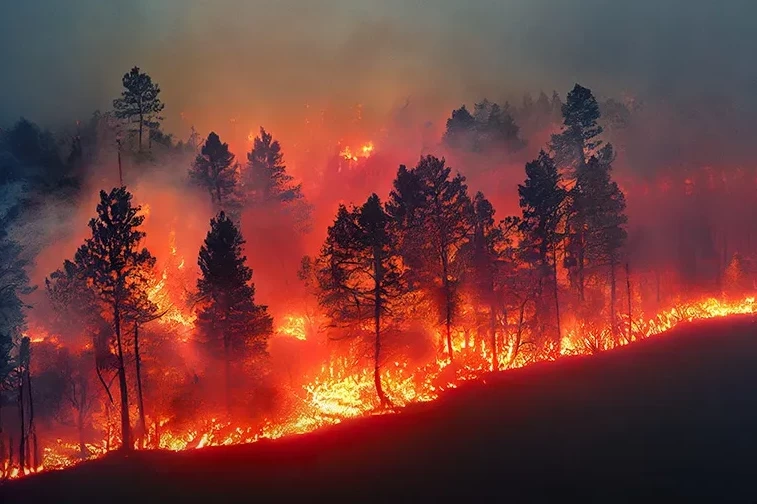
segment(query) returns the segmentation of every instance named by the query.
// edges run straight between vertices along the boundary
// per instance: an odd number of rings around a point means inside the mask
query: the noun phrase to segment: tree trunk
[[[39,459],[38,442],[36,432],[36,428],[34,420],[34,403],[32,391],[32,386],[30,374],[30,369],[26,369],[26,375],[29,404],[29,435],[31,436],[32,446],[32,457],[29,461],[33,464],[32,469],[36,471],[40,465]]]
[[[121,333],[120,307],[118,300],[114,304],[114,323],[117,343],[118,361],[118,373],[121,404],[121,420],[122,442],[121,449],[125,451],[131,451],[133,447],[131,436],[129,413],[128,392],[125,369],[123,347]]]
[[[559,289],[557,273],[557,251],[556,246],[553,249],[553,274],[554,298],[556,313],[557,337],[557,352],[559,355],[561,348],[561,330],[560,317],[559,294]]]
[[[230,341],[228,336],[224,334],[224,363],[225,385],[225,398],[227,414],[231,416],[231,362]]]
[[[388,406],[390,402],[383,391],[381,379],[380,362],[380,353],[381,345],[380,332],[381,310],[382,305],[381,288],[383,277],[383,271],[381,261],[381,252],[379,246],[374,246],[373,253],[374,277],[374,323],[375,335],[374,358],[374,382],[377,394],[382,406]]]
[[[143,388],[141,370],[141,360],[139,348],[139,334],[138,330],[139,324],[135,323],[134,330],[134,340],[135,362],[136,370],[137,392],[137,401],[139,420],[138,430],[139,446],[143,450],[146,433],[146,424],[143,397]]]
[[[611,289],[610,304],[610,326],[612,338],[615,345],[617,346],[618,340],[615,316],[616,296],[616,285],[615,262],[613,259],[610,264],[610,284]]]
[[[632,331],[633,327],[632,322],[632,301],[631,296],[632,294],[630,276],[630,267],[629,262],[626,262],[625,265],[626,282],[627,292],[627,299],[628,321],[628,342],[630,343],[632,339]]]
[[[88,451],[85,444],[84,431],[84,408],[82,407],[78,410],[77,419],[77,428],[78,432],[79,442],[80,457],[83,459],[88,456]]]
[[[495,304],[492,302],[489,309],[489,330],[490,342],[492,354],[492,360],[491,364],[492,368],[492,371],[499,371],[498,353],[498,349],[496,333],[496,311]]]
[[[525,308],[527,301],[523,301],[520,306],[518,328],[516,334],[516,340],[513,346],[513,350],[510,357],[507,367],[510,368],[514,362],[519,352],[522,336],[522,332],[523,324],[524,320]]]
[[[25,456],[26,448],[26,440],[24,408],[23,393],[23,375],[19,381],[18,390],[18,400],[17,398],[20,423],[20,431],[19,454],[19,466],[20,474],[23,474],[26,462]]]
[[[138,145],[138,149],[141,153],[142,149],[142,145],[143,127],[143,123],[144,121],[143,116],[140,112],[139,119]]]

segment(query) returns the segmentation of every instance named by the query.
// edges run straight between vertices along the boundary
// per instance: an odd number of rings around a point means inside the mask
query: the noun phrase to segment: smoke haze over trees
[[[0,47],[19,46],[0,89],[0,295],[0,380],[14,417],[3,416],[1,435],[32,464],[38,430],[72,429],[79,454],[120,446],[158,446],[165,430],[192,431],[235,417],[251,423],[245,439],[270,433],[279,418],[310,418],[295,425],[302,430],[341,417],[329,408],[332,392],[367,376],[360,403],[385,408],[427,396],[402,394],[411,382],[420,390],[441,390],[467,369],[502,369],[555,358],[569,351],[597,351],[632,341],[649,314],[699,295],[734,299],[754,288],[757,273],[756,168],[751,147],[757,103],[744,84],[755,81],[754,69],[736,57],[755,36],[738,22],[723,32],[731,4],[716,12],[702,2],[667,2],[654,16],[631,4],[605,8],[592,0],[573,0],[557,6],[543,0],[506,7],[480,0],[462,8],[444,0],[435,15],[420,6],[329,0],[319,9],[298,4],[295,16],[279,6],[260,7],[251,26],[237,25],[249,10],[241,1],[219,2],[220,22],[198,3],[129,4],[118,17],[107,5],[83,0],[64,13],[51,3],[39,20],[61,44],[11,43],[33,16],[26,5],[13,5],[15,24],[0,20]],[[89,35],[70,32],[64,21],[74,15],[93,20]],[[238,433],[230,423],[193,439],[196,445],[221,442],[220,428]],[[128,22],[144,35],[126,47],[119,42]],[[683,29],[722,35],[722,41],[687,37],[673,36]],[[439,378],[433,383],[407,376],[412,370]],[[552,27],[535,39],[528,26]],[[643,37],[626,27],[643,25],[650,31]],[[110,53],[96,69],[89,60]],[[342,410],[365,411],[351,402]],[[498,58],[484,57],[500,47]]]

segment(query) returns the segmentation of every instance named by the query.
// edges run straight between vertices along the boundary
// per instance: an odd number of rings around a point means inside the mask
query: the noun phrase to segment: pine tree
[[[238,174],[237,166],[234,162],[235,156],[229,150],[228,143],[222,143],[219,137],[215,132],[211,132],[189,171],[189,177],[196,184],[208,190],[213,204],[218,208],[222,208],[230,203],[237,186]]]
[[[464,104],[460,109],[453,110],[451,116],[446,123],[446,130],[443,138],[443,142],[450,147],[455,148],[471,149],[472,145],[472,136],[475,129],[476,120],[467,109]]]
[[[452,326],[458,302],[456,289],[459,280],[452,267],[455,254],[469,239],[473,228],[472,217],[473,210],[464,177],[460,174],[450,177],[451,168],[446,166],[444,159],[427,156],[422,158],[414,169],[409,171],[401,165],[386,209],[398,227],[401,237],[401,248],[404,262],[410,267],[415,282],[435,297],[434,286],[439,286],[440,311],[446,331],[446,344],[449,357],[453,358],[452,339]]]
[[[135,66],[123,76],[122,81],[124,89],[121,94],[121,98],[115,99],[113,103],[116,118],[126,120],[130,123],[136,123],[136,131],[138,135],[138,150],[142,151],[142,140],[144,127],[151,131],[158,127],[162,119],[159,115],[164,106],[159,97],[160,89],[158,85],[152,82],[151,77]]]
[[[333,326],[348,328],[355,332],[360,332],[361,323],[368,318],[373,320],[372,342],[373,354],[374,383],[378,397],[382,405],[391,404],[383,389],[381,378],[382,346],[382,336],[393,322],[394,309],[406,290],[396,238],[391,229],[391,219],[386,213],[377,195],[373,194],[362,207],[349,210],[344,206],[340,206],[334,224],[329,227],[326,241],[314,266],[318,289],[319,304],[325,309]]]
[[[625,213],[626,204],[623,193],[611,177],[613,154],[612,146],[608,143],[597,154],[589,159],[585,169],[580,172],[577,182],[576,203],[577,209],[583,216],[585,240],[585,255],[587,262],[595,268],[608,268],[610,283],[610,319],[613,336],[616,336],[616,319],[615,315],[616,295],[616,269],[622,258],[622,250],[628,237],[625,228],[628,219]]]
[[[554,305],[556,310],[557,342],[558,347],[561,339],[557,272],[557,256],[559,244],[562,238],[560,229],[564,214],[567,192],[561,185],[561,177],[552,158],[542,150],[537,159],[525,165],[526,179],[523,184],[518,186],[519,202],[522,212],[522,220],[520,226],[523,237],[522,249],[528,251],[526,256],[539,272],[539,292],[543,282],[548,279],[553,287]]]
[[[245,174],[245,183],[250,199],[258,203],[267,203],[273,201],[284,203],[302,199],[301,184],[293,184],[294,178],[287,173],[279,140],[273,140],[272,135],[261,127],[259,136],[255,138],[252,150],[247,155],[248,162]]]
[[[584,301],[584,291],[587,262],[586,253],[587,230],[586,211],[582,210],[581,183],[581,175],[586,169],[588,160],[596,153],[603,143],[599,136],[602,132],[602,128],[597,122],[600,117],[599,105],[590,90],[577,84],[568,94],[566,103],[562,105],[563,127],[561,133],[552,136],[550,146],[557,166],[565,170],[568,178],[575,183],[569,194],[570,202],[567,219],[568,231],[568,240],[566,254],[566,263],[571,273],[571,282],[576,288],[580,301]]]
[[[139,248],[145,233],[139,229],[145,218],[139,214],[141,207],[131,206],[132,195],[123,187],[113,189],[110,193],[100,191],[100,202],[97,207],[97,217],[90,220],[89,225],[93,235],[76,251],[75,262],[99,298],[103,311],[112,322],[115,336],[117,365],[121,403],[122,450],[130,451],[133,447],[129,415],[129,401],[126,377],[124,332],[129,306],[144,294],[145,285],[142,280],[146,271],[154,267],[155,259],[146,248]]]
[[[487,200],[482,192],[478,192],[474,198],[472,219],[474,226],[472,239],[461,248],[460,255],[465,264],[466,278],[473,291],[476,302],[488,307],[489,323],[488,331],[490,349],[492,353],[492,369],[497,370],[499,365],[497,331],[497,317],[502,314],[503,296],[513,264],[508,257],[512,243],[512,235],[518,225],[518,219],[511,217],[499,222],[495,220],[495,211],[493,205]]]
[[[561,133],[553,135],[550,144],[557,165],[567,169],[572,177],[577,176],[575,172],[579,171],[603,143],[598,137],[604,129],[596,123],[600,117],[600,108],[590,89],[577,85],[568,94],[566,103],[562,105],[563,127]]]
[[[268,338],[272,332],[272,319],[267,312],[267,307],[254,304],[255,287],[251,282],[253,272],[246,264],[246,258],[241,251],[245,242],[236,226],[223,211],[210,221],[210,229],[200,250],[198,262],[201,272],[197,285],[203,305],[198,315],[198,325],[210,350],[222,357],[224,364],[226,407],[230,413],[232,398],[232,361],[243,355],[265,356]]]

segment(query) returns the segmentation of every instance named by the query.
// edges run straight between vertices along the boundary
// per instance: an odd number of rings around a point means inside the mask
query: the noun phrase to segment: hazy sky
[[[179,112],[184,112],[191,121],[206,125],[221,118],[256,116],[260,121],[313,106],[322,107],[335,103],[360,103],[380,111],[403,102],[406,97],[431,106],[460,103],[486,96],[496,99],[528,89],[566,92],[577,80],[604,96],[623,92],[677,96],[721,92],[739,101],[757,101],[756,31],[754,25],[757,7],[749,0],[466,0],[262,0],[4,0],[0,9],[0,124],[24,115],[41,122],[86,118],[95,108],[106,109],[120,91],[120,78],[132,65],[139,65],[162,85],[168,129],[180,128]]]

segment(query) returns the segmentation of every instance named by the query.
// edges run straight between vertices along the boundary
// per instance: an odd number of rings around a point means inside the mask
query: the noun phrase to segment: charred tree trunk
[[[560,317],[559,294],[559,289],[557,271],[557,248],[553,247],[553,259],[552,263],[553,269],[553,276],[554,298],[556,314],[557,336],[557,351],[559,355],[561,347],[561,330]]]
[[[514,362],[519,352],[522,338],[522,331],[524,320],[525,311],[525,307],[527,303],[527,299],[521,303],[519,313],[519,317],[518,328],[516,332],[516,341],[514,342],[513,349],[511,356],[506,367],[510,368]]]
[[[626,280],[627,300],[628,327],[628,342],[630,343],[633,336],[632,331],[633,327],[632,312],[632,299],[631,297],[632,293],[630,277],[630,267],[629,262],[625,262],[625,267]]]
[[[139,345],[139,324],[135,322],[134,329],[134,346],[136,371],[137,391],[137,401],[139,420],[138,429],[139,447],[144,449],[144,444],[146,433],[146,424],[143,397],[143,387],[141,369],[141,359]]]
[[[138,148],[140,152],[142,151],[142,147],[143,127],[144,119],[142,113],[140,113],[139,115],[139,119],[138,140]]]
[[[377,247],[374,247],[374,256],[373,260],[374,264],[374,327],[375,333],[374,356],[374,383],[378,397],[382,406],[389,406],[389,401],[384,392],[382,386],[380,364],[380,355],[381,347],[380,328],[382,301],[381,292],[381,282],[383,275],[380,259],[380,252]]]
[[[39,460],[38,441],[36,433],[36,428],[34,416],[34,404],[31,379],[30,374],[30,369],[26,369],[26,374],[29,415],[29,435],[31,438],[31,442],[32,457],[29,461],[33,464],[32,469],[35,470],[40,466]],[[29,444],[27,440],[27,445]]]
[[[226,410],[228,415],[231,415],[231,359],[230,338],[224,333],[224,364],[225,386],[225,396]]]
[[[610,264],[610,311],[610,326],[612,338],[615,345],[617,345],[618,341],[615,312],[616,300],[616,279],[615,262],[613,258]]]
[[[118,374],[121,404],[120,412],[121,414],[121,424],[122,442],[121,449],[125,451],[131,451],[133,447],[131,436],[131,432],[129,415],[128,392],[126,377],[123,348],[121,331],[120,304],[118,300],[114,304],[114,323],[116,335],[118,358]]]
[[[86,447],[84,433],[84,426],[85,418],[84,409],[80,408],[77,413],[77,426],[79,441],[79,445],[80,457],[83,459],[88,456],[88,451]]]
[[[498,348],[496,332],[496,310],[495,303],[491,302],[489,309],[489,330],[490,342],[492,354],[492,360],[491,364],[492,368],[492,371],[499,371]]]
[[[20,425],[19,457],[19,470],[23,473],[26,463],[25,455],[26,453],[26,426],[25,422],[23,394],[24,388],[23,384],[24,382],[22,375],[18,387],[18,399],[17,397]]]

